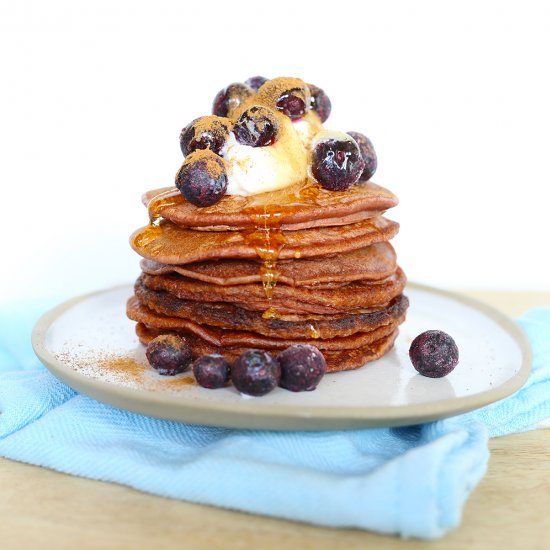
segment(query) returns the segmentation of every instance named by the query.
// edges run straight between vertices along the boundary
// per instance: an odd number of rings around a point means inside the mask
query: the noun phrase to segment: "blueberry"
[[[377,168],[377,157],[372,143],[369,138],[362,134],[357,132],[347,132],[357,143],[359,147],[363,161],[365,162],[365,167],[361,175],[360,179],[366,181],[370,179],[374,174]]]
[[[185,156],[198,149],[209,149],[219,155],[227,141],[231,127],[231,123],[229,119],[216,116],[205,116],[194,120],[181,131],[180,138],[180,145],[182,152]]]
[[[326,362],[322,353],[315,347],[311,345],[303,345],[299,344],[288,347],[277,357],[281,367],[281,373],[280,386],[294,392],[306,391],[310,391],[314,390],[326,372]]]
[[[278,123],[274,114],[269,108],[261,106],[252,106],[241,114],[233,129],[237,141],[242,144],[254,147],[259,147],[269,145],[276,141],[278,127]]]
[[[310,104],[311,108],[317,113],[323,123],[327,120],[331,112],[331,103],[329,98],[322,89],[312,84],[308,84],[311,96]]]
[[[451,372],[457,365],[459,358],[459,351],[452,337],[443,331],[435,330],[429,330],[417,336],[413,341],[409,350],[409,355],[415,369],[422,375],[433,378],[437,378],[445,376]]]
[[[365,166],[358,145],[352,137],[340,132],[324,132],[314,141],[312,156],[312,171],[315,178],[324,188],[335,191],[342,191],[347,189],[358,180]]]
[[[158,336],[149,342],[146,351],[146,357],[151,366],[155,369],[162,375],[175,375],[187,370],[192,360],[191,349],[184,338],[173,334],[167,334]]]
[[[214,100],[212,110],[213,114],[222,117],[226,117],[231,116],[235,109],[239,107],[244,101],[254,94],[254,90],[248,85],[241,83],[234,83],[219,91]]]
[[[245,81],[245,84],[250,87],[254,90],[257,91],[268,79],[262,76],[255,76],[250,78]]]
[[[214,153],[208,150],[199,150],[190,154],[183,163],[176,176],[175,184],[185,198],[194,205],[201,207],[209,206],[218,202],[225,194],[228,184],[224,161]]]
[[[284,92],[277,100],[276,103],[276,108],[294,120],[298,119],[304,116],[309,109],[309,106],[306,102],[306,95],[303,89],[295,88]]]
[[[237,359],[232,368],[231,375],[234,386],[239,392],[254,396],[263,396],[278,386],[281,374],[281,369],[277,360],[268,352],[261,350],[249,350],[244,353]]]
[[[192,368],[196,381],[201,386],[210,389],[215,389],[224,387],[229,380],[230,374],[230,366],[223,356],[218,354],[212,354],[200,357],[193,363]]]

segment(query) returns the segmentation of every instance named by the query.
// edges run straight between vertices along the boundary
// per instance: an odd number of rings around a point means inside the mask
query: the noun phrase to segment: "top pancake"
[[[241,229],[258,225],[258,221],[274,221],[282,230],[295,230],[313,227],[346,225],[374,217],[398,204],[398,198],[388,190],[369,181],[357,183],[345,191],[330,191],[322,188],[315,182],[309,181],[304,184],[289,187],[276,191],[247,197],[234,195],[227,195],[214,205],[207,207],[198,207],[185,200],[175,188],[163,188],[150,191],[143,195],[142,200],[145,205],[150,205],[150,201],[163,192],[168,192],[168,198],[151,205],[155,215],[170,221],[180,226],[206,230],[219,230]]]

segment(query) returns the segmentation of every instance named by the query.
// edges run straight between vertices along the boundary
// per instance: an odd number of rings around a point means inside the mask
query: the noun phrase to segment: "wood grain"
[[[0,458],[0,547],[4,550],[24,548],[55,550],[73,549],[84,550],[100,548],[160,550],[166,548],[206,549],[283,548],[315,549],[342,548],[350,549],[370,547],[384,549],[425,548],[428,543],[348,529],[328,529],[166,499],[146,494],[121,486],[78,478]],[[462,525],[441,540],[428,544],[433,549],[508,548],[550,548],[550,430],[540,430],[494,439],[490,442],[491,458],[487,474],[466,505]],[[513,316],[533,305],[550,305],[550,293],[533,293],[467,292],[472,296],[483,299]]]

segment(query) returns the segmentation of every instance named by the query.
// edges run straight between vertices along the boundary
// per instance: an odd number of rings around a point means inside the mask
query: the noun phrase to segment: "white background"
[[[182,160],[178,139],[180,129],[192,119],[209,112],[214,94],[227,84],[259,73],[268,77],[298,76],[325,89],[332,101],[334,111],[326,126],[333,129],[362,131],[373,140],[380,164],[374,180],[396,192],[402,203],[388,215],[401,223],[401,233],[394,241],[401,263],[410,279],[449,288],[549,289],[548,218],[550,146],[550,9],[545,2],[439,2],[433,1],[321,2],[180,2],[98,1],[0,2],[0,179],[2,207],[2,266],[0,280],[1,297],[68,295],[133,280],[138,272],[138,258],[127,246],[130,231],[146,223],[146,212],[139,202],[142,191],[171,184]]]

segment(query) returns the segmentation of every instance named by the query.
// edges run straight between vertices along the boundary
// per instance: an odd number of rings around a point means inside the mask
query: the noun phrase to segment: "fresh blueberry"
[[[359,147],[363,161],[365,162],[365,167],[360,177],[361,180],[367,181],[373,176],[377,168],[377,157],[371,140],[361,133],[355,132],[347,132],[357,143]]]
[[[232,368],[231,375],[234,386],[239,392],[254,396],[263,396],[278,386],[281,374],[281,369],[277,360],[268,352],[261,350],[249,350],[244,353],[237,359]]]
[[[243,83],[234,83],[219,91],[213,102],[213,114],[217,116],[224,117],[230,116],[238,106],[255,93],[251,87]]]
[[[276,108],[282,112],[293,120],[296,120],[304,116],[309,109],[309,105],[307,103],[307,95],[303,89],[299,88],[294,88],[282,93],[276,101]]]
[[[225,386],[229,380],[230,374],[230,366],[223,356],[218,354],[212,354],[200,357],[193,363],[192,368],[196,381],[201,386],[210,389],[217,389]]]
[[[218,202],[225,194],[228,183],[227,176],[223,159],[218,156],[214,153],[208,150],[199,150],[190,154],[183,163],[176,176],[175,184],[185,198],[194,205],[201,207],[210,206]]]
[[[445,376],[451,372],[456,366],[459,360],[459,353],[457,345],[451,336],[444,332],[439,330],[429,330],[417,336],[413,341],[409,350],[409,355],[414,367],[421,375],[433,378],[437,378]]]
[[[278,128],[278,123],[274,114],[269,108],[261,106],[252,106],[241,114],[233,129],[237,141],[242,144],[254,147],[259,147],[269,145],[276,141]]]
[[[185,156],[198,149],[209,149],[219,155],[227,141],[231,127],[231,123],[229,119],[216,116],[205,116],[194,120],[181,131],[180,138],[180,145],[182,152]]]
[[[347,189],[357,181],[363,171],[365,163],[361,157],[359,146],[351,136],[340,132],[325,132],[313,143],[312,164],[312,171],[315,178],[324,188],[335,191],[342,191]]]
[[[323,123],[327,120],[331,112],[331,103],[329,97],[325,94],[324,90],[312,84],[308,84],[311,96],[310,104],[311,108],[317,113]]]
[[[294,392],[307,391],[314,390],[326,372],[326,362],[322,353],[315,347],[311,345],[303,345],[299,344],[290,346],[280,353],[277,358],[281,367],[281,373],[280,386]]]
[[[175,375],[188,369],[191,363],[192,359],[191,349],[184,338],[173,334],[167,334],[158,336],[149,342],[146,351],[146,357],[151,366],[155,369],[162,375]]]
[[[245,84],[250,87],[254,90],[257,91],[268,79],[262,76],[255,76],[250,78],[245,81]]]

